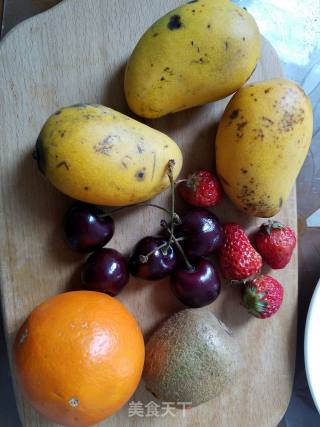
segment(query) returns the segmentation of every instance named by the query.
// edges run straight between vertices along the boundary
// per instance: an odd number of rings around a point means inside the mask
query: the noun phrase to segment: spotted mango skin
[[[170,183],[167,174],[168,160],[174,160],[175,164],[173,171],[175,179],[178,175],[182,166],[182,154],[177,144],[167,136],[110,108],[100,105],[77,105],[61,109],[51,116],[43,126],[36,144],[35,156],[38,161],[39,169],[57,189],[71,197],[86,202],[99,205],[121,206],[133,204],[150,199],[168,187]]]
[[[247,85],[240,89],[232,98],[226,108],[218,128],[215,145],[216,149],[216,164],[218,173],[225,192],[238,208],[250,215],[261,217],[270,217],[276,215],[285,203],[306,157],[311,142],[313,125],[313,117],[311,104],[309,99],[298,85],[291,81],[283,79],[274,79]]]
[[[248,12],[228,0],[199,0],[190,2],[172,11],[153,24],[138,42],[127,64],[124,85],[127,102],[132,111],[138,115],[148,118],[155,118],[224,98],[239,89],[252,74],[260,55],[260,37],[258,28],[254,20]]]

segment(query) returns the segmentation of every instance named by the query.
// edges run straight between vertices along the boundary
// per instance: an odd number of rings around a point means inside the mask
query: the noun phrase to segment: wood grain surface
[[[18,327],[33,308],[47,297],[63,291],[79,287],[79,266],[83,259],[67,249],[63,240],[61,222],[67,208],[72,201],[55,190],[40,174],[30,155],[40,129],[47,117],[62,106],[83,102],[104,104],[130,115],[123,96],[123,74],[125,62],[140,36],[156,19],[182,2],[181,0],[117,0],[67,0],[55,8],[21,24],[6,36],[0,46],[0,92],[2,101],[0,105],[1,140],[0,162],[1,172],[1,197],[0,230],[2,238],[0,251],[2,300],[9,351]],[[128,406],[101,425],[113,427],[136,426],[162,426],[275,427],[286,410],[291,392],[294,371],[297,297],[297,254],[285,270],[271,273],[285,285],[284,305],[274,318],[263,321],[250,317],[240,304],[239,290],[224,284],[221,296],[210,307],[231,328],[240,345],[243,367],[236,384],[214,400],[189,411],[183,416],[180,411],[176,416],[146,418],[128,417]],[[214,160],[214,138],[216,125],[228,100],[221,101],[146,123],[168,134],[182,147],[184,158],[183,175],[199,167],[212,167]],[[166,280],[151,284],[132,279],[119,298],[134,313],[142,328],[146,338],[162,319],[183,307],[172,295]],[[110,246],[127,253],[141,236],[156,233],[162,214],[147,207],[120,214],[116,218],[116,232]],[[254,81],[280,76],[281,68],[274,50],[264,40],[262,59],[250,80]],[[53,426],[29,406],[16,386],[16,393],[21,420],[24,426],[36,427]],[[223,221],[236,221],[244,225],[249,231],[263,220],[245,217],[226,200],[215,211]],[[287,204],[278,216],[280,220],[296,228],[296,198],[294,189]],[[132,399],[146,403],[155,399],[141,384]],[[157,203],[168,204],[168,191],[156,198]]]

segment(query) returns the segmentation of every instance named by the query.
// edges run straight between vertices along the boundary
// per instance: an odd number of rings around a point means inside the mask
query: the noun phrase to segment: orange
[[[140,380],[144,362],[144,343],[142,334],[136,321],[126,308],[116,299],[101,293],[89,291],[75,291],[54,296],[35,308],[19,330],[14,345],[14,362],[17,379],[26,397],[36,410],[56,423],[68,426],[88,426],[96,423],[113,414],[125,404],[134,392]]]

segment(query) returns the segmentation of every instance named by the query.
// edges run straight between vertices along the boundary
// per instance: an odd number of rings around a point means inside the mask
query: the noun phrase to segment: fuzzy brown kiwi
[[[239,357],[240,351],[236,341],[224,324],[217,319],[208,309],[185,309],[173,315],[166,321],[153,333],[146,346],[146,356],[143,376],[148,390],[157,398],[164,401],[179,402],[192,402],[193,407],[210,400],[221,393],[226,387],[236,380],[241,364]]]

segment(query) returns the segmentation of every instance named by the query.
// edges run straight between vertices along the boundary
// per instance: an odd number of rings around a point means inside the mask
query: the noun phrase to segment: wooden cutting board
[[[179,0],[67,0],[51,10],[23,23],[7,35],[0,46],[1,206],[0,228],[1,238],[1,280],[2,300],[9,353],[18,327],[35,306],[51,295],[79,287],[79,267],[83,259],[69,250],[64,243],[61,224],[65,211],[72,201],[54,189],[39,173],[31,155],[40,128],[49,115],[62,106],[84,102],[105,104],[130,115],[123,96],[123,73],[126,60],[141,35],[156,19],[183,2]],[[272,319],[263,321],[250,317],[240,303],[239,289],[224,285],[221,296],[210,307],[233,330],[234,336],[239,342],[244,361],[244,368],[236,385],[211,402],[190,410],[184,416],[180,410],[175,416],[155,417],[128,417],[128,406],[103,424],[111,427],[138,426],[159,426],[275,427],[285,412],[291,392],[294,370],[296,331],[297,287],[297,253],[284,271],[272,272],[285,286],[284,303],[279,313]],[[212,167],[214,160],[214,138],[216,125],[227,103],[228,99],[146,123],[170,135],[182,148],[185,160],[182,176],[200,167]],[[142,283],[132,279],[119,298],[134,313],[147,337],[163,318],[184,307],[172,296],[166,280],[155,283]],[[110,245],[127,254],[140,237],[157,232],[162,213],[150,208],[141,208],[116,215],[116,233]],[[250,80],[254,81],[281,76],[281,68],[275,52],[264,40],[262,58]],[[239,212],[226,200],[220,207],[214,210],[223,221],[237,221],[250,229],[263,221],[247,217]],[[49,422],[38,415],[25,401],[16,386],[16,394],[20,415],[24,426],[52,426]],[[296,202],[295,188],[278,218],[296,228]],[[132,399],[146,404],[153,399],[142,383]],[[156,198],[158,203],[168,204],[167,192]]]

